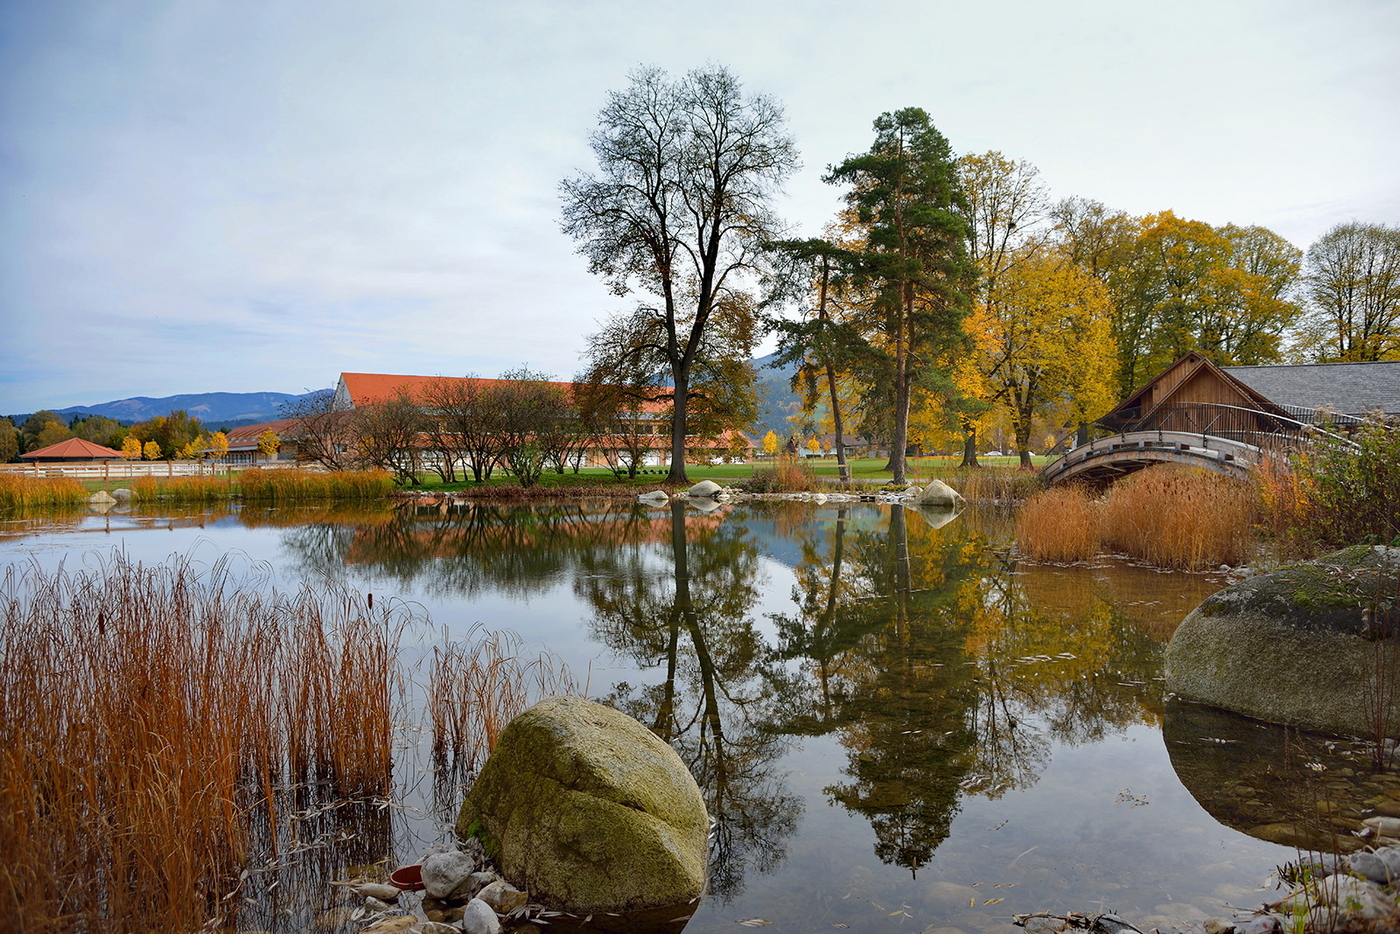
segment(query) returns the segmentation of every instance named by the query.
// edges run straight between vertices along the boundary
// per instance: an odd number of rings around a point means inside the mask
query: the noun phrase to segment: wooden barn
[[[1168,431],[1204,434],[1250,442],[1262,434],[1276,434],[1289,431],[1295,420],[1288,411],[1195,351],[1187,353],[1099,420],[1099,424],[1115,432]]]

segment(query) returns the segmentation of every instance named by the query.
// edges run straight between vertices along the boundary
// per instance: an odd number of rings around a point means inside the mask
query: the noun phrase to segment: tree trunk
[[[843,438],[843,423],[839,401],[834,366],[828,361],[826,369],[835,434],[835,450],[838,466],[839,479],[843,483],[850,481],[850,471],[847,463]]]
[[[977,436],[975,424],[968,424],[965,429],[964,452],[960,467],[978,468],[980,466],[977,459]]]
[[[675,379],[671,447],[671,457],[667,479],[670,483],[687,483],[685,459],[686,415],[688,397],[688,368],[673,367],[673,374]]]
[[[905,484],[906,466],[906,455],[911,386],[908,370],[907,328],[912,310],[912,286],[906,286],[907,295],[901,308],[896,337],[896,407],[894,433],[890,454],[891,469],[894,484]]]

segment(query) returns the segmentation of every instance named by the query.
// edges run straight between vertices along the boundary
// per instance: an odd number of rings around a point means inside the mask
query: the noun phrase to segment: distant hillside
[[[759,415],[753,430],[760,439],[771,429],[781,438],[786,438],[793,431],[793,425],[787,417],[800,411],[800,397],[791,389],[790,382],[797,368],[795,364],[779,368],[771,368],[775,353],[750,361],[756,370],[757,380],[756,389]]]
[[[214,427],[252,424],[281,418],[280,406],[303,397],[305,395],[274,392],[233,393],[213,392],[211,393],[183,394],[160,398],[138,397],[84,406],[73,406],[56,411],[70,421],[76,416],[101,415],[126,423],[134,423],[182,409],[205,425]]]

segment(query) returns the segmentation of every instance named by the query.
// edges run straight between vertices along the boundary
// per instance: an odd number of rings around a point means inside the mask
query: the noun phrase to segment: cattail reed
[[[80,505],[88,499],[88,490],[77,480],[70,478],[38,478],[15,474],[0,474],[0,509],[20,509],[36,507]]]
[[[0,929],[36,932],[192,930],[237,910],[241,868],[253,843],[277,837],[275,787],[312,782],[344,797],[388,793],[392,778],[392,720],[402,683],[397,657],[405,610],[372,612],[362,596],[323,583],[288,594],[270,590],[254,574],[236,578],[224,560],[202,571],[180,557],[163,566],[144,566],[117,552],[97,570],[74,572],[10,566],[0,584],[0,892]]]
[[[1148,468],[1113,485],[1104,503],[1102,533],[1107,546],[1158,567],[1200,571],[1221,564],[1240,564],[1253,557],[1254,502],[1248,484],[1201,469],[1167,465]]]
[[[1041,492],[1030,498],[1017,514],[1017,549],[1023,555],[1036,561],[1067,562],[1087,560],[1095,556],[1100,549],[1099,507],[1087,489],[1079,485],[1067,485]]]
[[[508,722],[532,703],[545,696],[579,693],[567,667],[546,651],[529,658],[523,655],[521,636],[507,631],[486,631],[474,628],[467,641],[452,642],[434,648],[428,695],[428,712],[432,723],[433,753],[439,759],[449,752],[472,768],[485,759]]]
[[[327,499],[356,500],[384,499],[394,490],[394,483],[390,474],[380,470],[352,471],[268,470],[257,468],[242,472],[238,479],[244,501],[273,502],[284,504]]]

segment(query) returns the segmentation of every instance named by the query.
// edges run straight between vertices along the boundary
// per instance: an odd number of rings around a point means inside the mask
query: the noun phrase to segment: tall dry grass
[[[233,495],[233,486],[228,478],[205,476],[189,476],[169,478],[148,477],[133,479],[129,486],[136,500],[150,503],[159,500],[184,504],[203,504],[228,501]]]
[[[1046,488],[1038,473],[1017,468],[984,467],[976,469],[959,469],[952,474],[941,478],[955,488],[969,503],[1004,504],[1024,502]]]
[[[78,505],[86,502],[89,494],[84,485],[72,478],[39,478],[13,474],[0,474],[0,509],[21,509],[51,506],[65,506]]]
[[[1101,539],[1099,524],[1100,506],[1086,488],[1076,483],[1037,493],[1028,500],[1018,513],[1016,537],[1018,552],[1036,561],[1065,562],[1088,560],[1099,552]]]
[[[325,585],[292,593],[267,592],[257,574],[236,578],[223,561],[201,572],[179,557],[162,566],[143,566],[117,552],[103,567],[75,573],[10,566],[0,584],[0,910],[0,929],[33,932],[190,930],[229,919],[237,911],[240,871],[253,840],[277,844],[279,785],[315,786],[343,796],[388,792],[392,778],[391,724],[399,685],[398,642],[405,619],[380,611],[358,594]]]
[[[394,489],[393,477],[388,473],[380,470],[352,471],[267,470],[255,468],[242,472],[239,476],[240,490],[245,501],[261,502],[292,503],[331,499],[348,500],[386,499]]]
[[[1053,488],[1028,500],[1017,516],[1017,550],[1032,560],[1064,562],[1084,560],[1107,548],[1157,567],[1200,571],[1223,564],[1237,565],[1255,556],[1256,487],[1202,469],[1165,465],[1148,468],[1116,482],[1098,502],[1088,490],[1074,486]]]
[[[1106,497],[1102,513],[1102,538],[1108,547],[1158,567],[1198,571],[1223,564],[1238,565],[1254,557],[1254,496],[1249,484],[1198,468],[1163,465],[1150,467],[1116,482]]]
[[[806,464],[791,458],[782,457],[770,467],[757,468],[753,471],[752,476],[738,485],[747,491],[753,493],[810,492],[821,488],[821,484],[813,470]]]
[[[441,759],[450,753],[470,771],[486,758],[507,723],[534,702],[546,696],[580,694],[567,666],[546,650],[527,656],[520,635],[507,631],[488,631],[475,626],[465,640],[451,642],[434,648],[428,691],[428,712],[432,726],[433,757]]]

